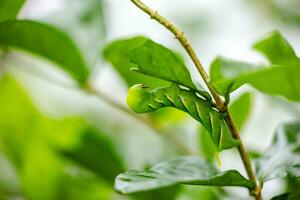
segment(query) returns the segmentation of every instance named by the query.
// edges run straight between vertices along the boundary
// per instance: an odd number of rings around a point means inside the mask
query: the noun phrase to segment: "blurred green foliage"
[[[105,15],[105,11],[104,6],[105,4],[103,0],[87,0],[83,1],[79,0],[60,0],[61,4],[63,5],[61,9],[55,11],[41,18],[38,18],[38,20],[46,23],[58,28],[67,34],[76,44],[79,48],[85,62],[89,67],[89,69],[93,70],[100,59],[99,54],[104,45],[106,33]]]
[[[299,11],[300,7],[300,2],[297,0],[288,0],[284,1],[272,0],[268,0],[260,1],[262,0],[258,0],[254,1],[248,1],[253,4],[264,12],[264,14],[270,15],[269,16],[270,20],[277,20],[282,22],[285,24],[291,25],[295,27],[295,28],[299,27],[300,21],[300,15]]]
[[[65,33],[54,27],[48,25],[33,21],[27,20],[16,20],[4,22],[0,24],[0,45],[14,47],[22,49],[44,57],[57,64],[82,84],[87,80],[89,73],[88,69],[85,63],[79,50],[73,42]]]
[[[52,119],[41,114],[35,107],[30,99],[24,91],[11,76],[6,76],[2,78],[0,85],[0,101],[1,105],[6,105],[0,107],[0,142],[1,149],[16,168],[17,173],[20,177],[20,192],[30,199],[63,199],[64,196],[73,196],[73,192],[77,192],[89,194],[91,192],[95,194],[95,199],[112,192],[107,185],[106,193],[98,192],[95,187],[103,188],[104,182],[108,181],[112,183],[113,177],[123,170],[121,162],[108,139],[103,136],[100,132],[90,128],[88,124],[83,120],[78,118],[58,119]],[[73,162],[81,164],[81,155],[86,161],[94,160],[92,171],[98,172],[97,175],[102,179],[97,179],[95,175],[90,173],[65,159],[65,154],[60,152],[69,152],[70,155],[78,150],[75,149],[82,149],[78,157],[71,158]],[[93,143],[106,144],[100,145],[92,146]],[[78,196],[74,195],[74,199],[82,199]],[[80,187],[81,184],[86,185],[86,187]],[[87,184],[87,180],[92,181]],[[107,156],[98,156],[102,154]],[[92,137],[92,141],[88,139]],[[107,166],[109,170],[105,170]]]
[[[2,0],[0,2],[0,22],[6,21],[9,20],[15,19],[21,8],[25,1],[26,0],[16,0],[12,1]]]

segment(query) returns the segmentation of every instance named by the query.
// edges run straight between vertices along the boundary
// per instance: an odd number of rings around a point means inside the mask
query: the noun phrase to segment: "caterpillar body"
[[[145,113],[154,111],[161,108],[168,107],[174,107],[182,111],[187,113],[192,116],[195,120],[199,121],[208,131],[213,141],[217,147],[219,151],[237,146],[239,145],[239,142],[233,138],[227,126],[224,121],[224,115],[212,108],[212,102],[205,99],[200,98],[196,93],[190,90],[184,89],[177,85],[173,84],[167,87],[158,88],[154,90],[150,91],[148,87],[142,84],[138,84],[131,87],[128,94],[127,101],[128,106],[136,113]]]

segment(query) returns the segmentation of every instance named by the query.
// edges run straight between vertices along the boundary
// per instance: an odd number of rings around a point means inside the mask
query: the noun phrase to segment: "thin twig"
[[[261,190],[260,186],[258,186],[254,172],[252,168],[252,165],[247,152],[245,148],[239,133],[235,125],[229,112],[227,110],[227,116],[226,114],[225,120],[234,137],[235,138],[240,141],[240,145],[238,146],[238,150],[243,162],[245,168],[248,175],[251,180],[255,181],[256,187],[254,191],[251,191],[252,195],[254,195],[257,200],[261,200],[262,199],[261,194]]]
[[[254,196],[256,200],[262,200],[261,193],[261,189],[256,180],[249,157],[245,149],[242,141],[240,137],[237,129],[232,119],[225,103],[212,86],[209,81],[209,77],[201,63],[200,60],[196,54],[189,41],[186,37],[183,31],[182,31],[176,26],[164,17],[159,14],[158,12],[153,10],[149,7],[139,0],[131,0],[135,5],[150,16],[150,18],[155,20],[158,22],[171,32],[172,32],[177,39],[186,51],[191,59],[195,65],[199,73],[203,79],[206,85],[214,99],[216,104],[217,109],[221,112],[226,112],[226,122],[230,129],[232,133],[233,137],[235,137],[240,143],[238,150],[249,178],[255,183],[255,187],[254,191],[250,191],[253,196]]]
[[[141,122],[148,127],[158,134],[163,137],[168,141],[172,143],[169,143],[174,146],[177,150],[184,154],[194,154],[187,146],[176,138],[174,137],[174,133],[170,132],[165,129],[164,130],[147,120],[138,116],[122,105],[116,102],[105,94],[89,85],[87,91],[91,94],[98,97],[102,100],[114,107],[128,114],[133,117],[137,120]]]

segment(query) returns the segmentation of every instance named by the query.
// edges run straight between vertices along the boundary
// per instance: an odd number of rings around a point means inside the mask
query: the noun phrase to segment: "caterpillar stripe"
[[[150,91],[148,87],[142,84],[138,84],[131,87],[128,94],[127,101],[128,106],[136,113],[145,113],[154,111],[161,108],[168,107],[173,107],[187,113],[204,126],[208,131],[214,143],[219,151],[226,149],[231,148],[238,145],[238,141],[233,138],[226,124],[225,124],[223,115],[214,109],[210,101],[201,98],[194,92],[190,90],[184,89],[175,84],[173,84],[167,87],[158,88],[154,90]]]

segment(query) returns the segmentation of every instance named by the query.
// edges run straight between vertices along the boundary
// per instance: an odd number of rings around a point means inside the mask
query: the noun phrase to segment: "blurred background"
[[[185,114],[169,108],[149,115],[136,116],[123,110],[126,106],[125,101],[129,84],[127,80],[135,77],[124,77],[109,63],[103,59],[102,52],[106,45],[117,39],[143,35],[179,52],[183,55],[195,82],[201,84],[201,79],[186,54],[171,34],[137,8],[128,0],[27,0],[17,18],[22,19],[30,19],[46,23],[57,27],[69,35],[76,43],[93,73],[88,81],[98,93],[94,94],[76,88],[73,80],[53,63],[34,55],[16,49],[8,51],[0,60],[1,70],[0,103],[0,199],[20,200],[25,199],[41,200],[64,199],[76,200],[117,199],[176,199],[180,200],[207,199],[247,199],[248,193],[245,189],[230,188],[220,191],[214,188],[191,186],[175,187],[157,191],[128,196],[117,194],[112,187],[116,175],[130,169],[145,169],[152,165],[178,155],[192,154],[197,155],[206,155],[204,144],[199,140],[201,129],[196,121]],[[191,0],[187,1],[177,0],[144,0],[148,5],[157,10],[176,24],[187,34],[206,69],[217,55],[253,63],[266,63],[263,57],[252,50],[252,44],[273,30],[279,30],[293,46],[296,52],[300,52],[300,2],[296,0]],[[281,98],[268,96],[246,86],[232,95],[234,100],[246,91],[251,93],[251,110],[248,120],[241,132],[247,149],[257,154],[264,151],[270,143],[275,129],[280,123],[300,118],[300,105]],[[235,149],[220,153],[221,164],[220,169],[236,168],[246,175]],[[276,180],[265,184],[263,196],[267,199],[284,191],[284,182]]]

